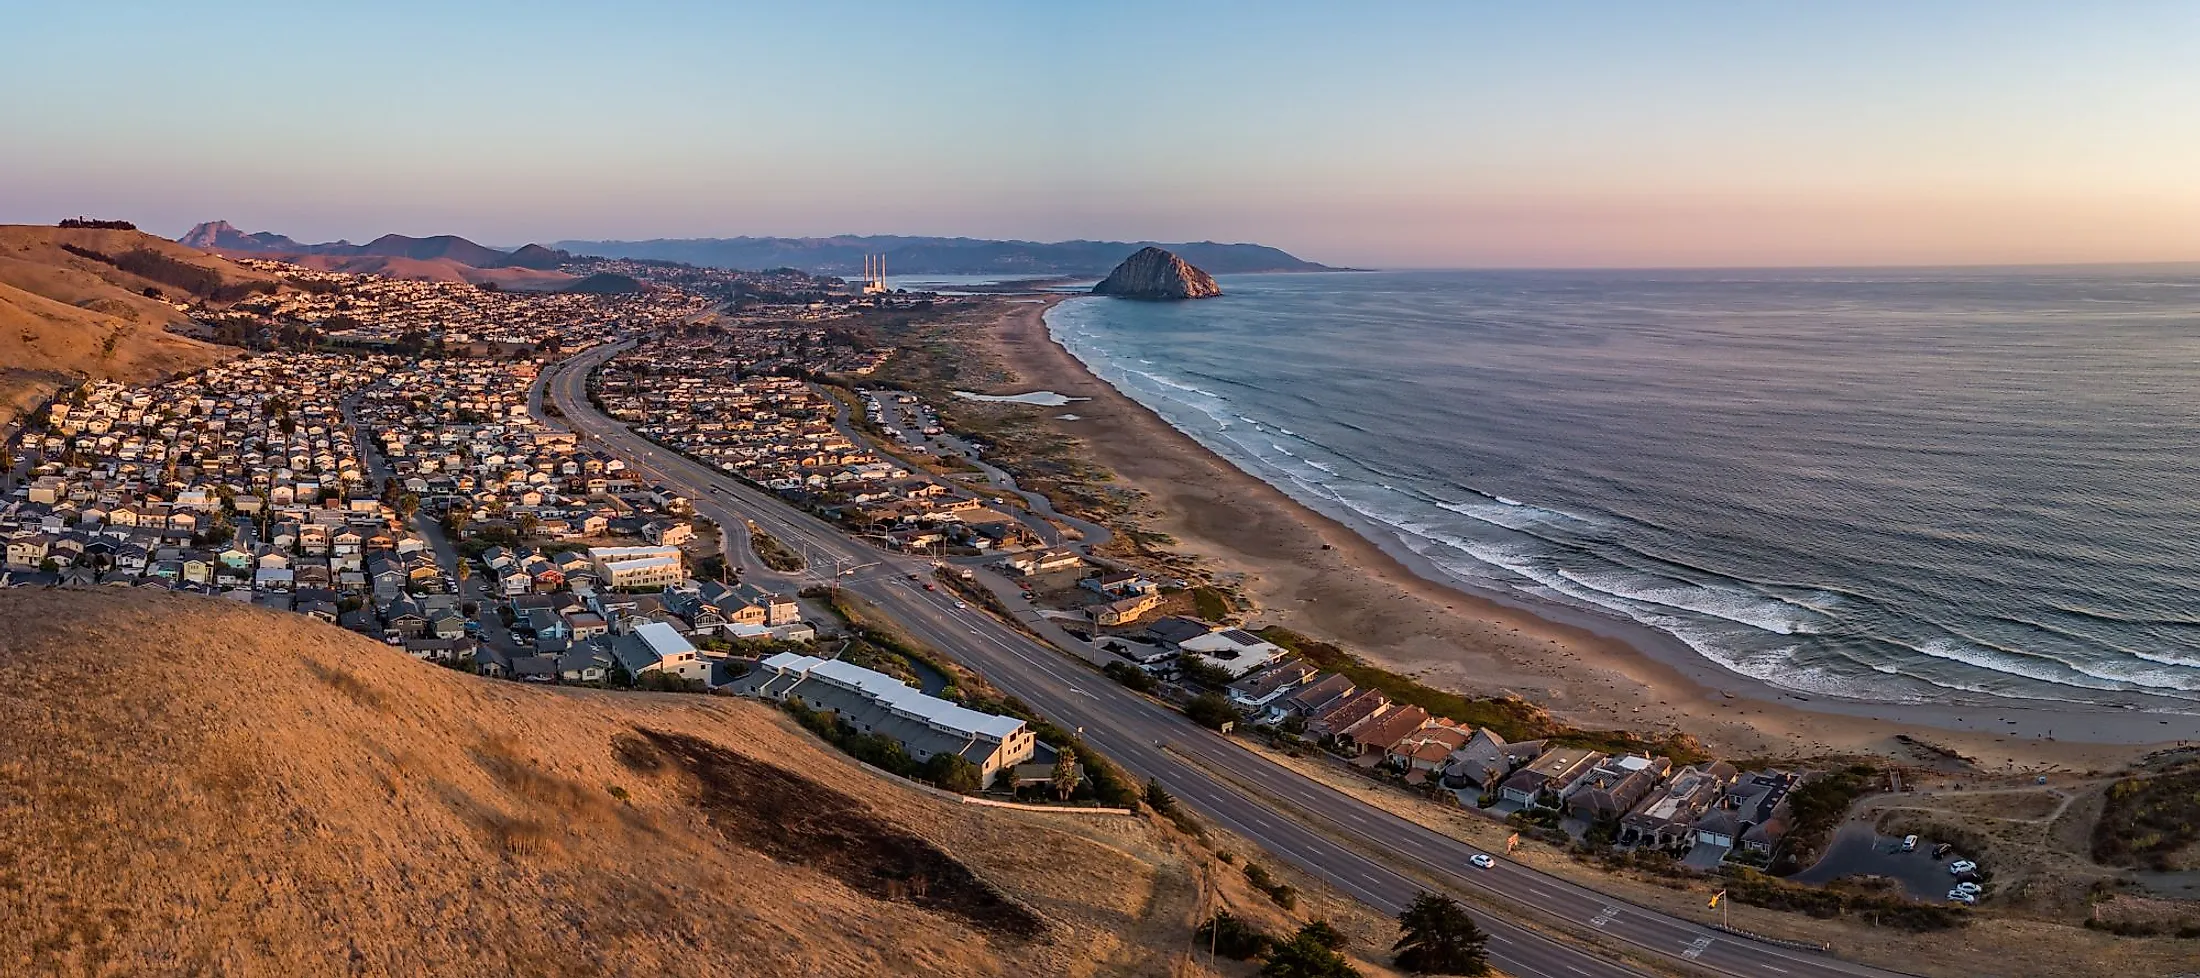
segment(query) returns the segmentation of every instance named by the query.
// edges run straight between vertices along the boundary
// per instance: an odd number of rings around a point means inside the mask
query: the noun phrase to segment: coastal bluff
[[[1093,287],[1092,294],[1147,300],[1176,300],[1220,296],[1222,292],[1211,276],[1164,249],[1148,246],[1123,261],[1103,280]]]

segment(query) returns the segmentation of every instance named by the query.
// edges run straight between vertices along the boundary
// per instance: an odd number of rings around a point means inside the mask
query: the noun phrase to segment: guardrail
[[[1825,942],[1817,942],[1777,938],[1721,924],[1708,925],[1713,929],[1783,948],[1831,954],[1832,944]]]

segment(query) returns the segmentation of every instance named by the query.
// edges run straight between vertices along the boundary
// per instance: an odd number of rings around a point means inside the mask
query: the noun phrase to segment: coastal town
[[[483,680],[744,696],[781,704],[826,740],[885,771],[969,795],[1118,806],[1137,793],[1076,738],[953,663],[956,645],[923,652],[852,619],[836,585],[865,566],[724,514],[730,484],[767,495],[877,551],[926,562],[903,582],[1082,657],[1109,680],[1249,747],[1408,809],[1425,804],[1474,816],[1505,836],[1499,854],[1527,858],[1523,846],[1721,883],[1740,901],[1779,906],[1802,887],[1779,880],[1829,852],[1853,802],[1904,792],[1899,769],[1844,761],[1734,764],[1689,744],[1570,729],[1520,703],[1449,698],[1247,615],[1209,579],[1093,545],[1108,532],[1024,490],[929,395],[879,382],[897,348],[875,337],[869,314],[907,300],[849,291],[824,298],[798,280],[749,291],[716,275],[672,275],[709,295],[660,283],[617,295],[542,294],[314,271],[254,260],[308,287],[235,304],[206,335],[255,338],[253,353],[155,385],[83,382],[45,404],[10,445],[9,495],[0,510],[8,586],[177,591],[305,615]],[[1924,932],[1962,924],[1946,910],[1996,898],[1995,863],[1978,838],[1947,829],[1876,837],[1880,862],[1913,864],[1905,893],[1841,897],[1835,915],[1866,914]],[[570,425],[545,388],[559,364],[584,351],[608,351],[581,384],[588,405],[625,431],[727,480],[723,485],[676,480]]]

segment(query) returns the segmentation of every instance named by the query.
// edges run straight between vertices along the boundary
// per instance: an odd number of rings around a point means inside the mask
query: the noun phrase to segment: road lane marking
[[[1697,938],[1689,943],[1686,950],[1681,953],[1684,958],[1693,959],[1699,958],[1713,943],[1713,939],[1707,935]]]
[[[1048,646],[1033,642],[1021,634],[1010,634],[1007,641],[995,633],[1003,630],[988,618],[986,632],[971,627],[970,634],[979,638],[978,645],[1007,655],[1008,659],[995,659],[995,665],[1009,665],[1011,673],[1026,672],[1022,678],[1027,684],[1035,679],[1053,685],[1066,685],[1064,669],[1082,678],[1088,670],[1070,668],[1074,663]],[[1109,738],[1126,737],[1137,741],[1136,745],[1119,752],[1135,755],[1150,762],[1147,749],[1135,723],[1168,725],[1172,729],[1183,722],[1177,714],[1162,710],[1141,698],[1110,707],[1102,704],[1099,708],[1107,711],[1098,722],[1105,725],[1113,717],[1118,723],[1100,727],[1094,732],[1107,731]],[[1312,803],[1332,803],[1351,800],[1341,792],[1327,791],[1296,776],[1286,777],[1288,772],[1264,772],[1253,780],[1265,790],[1296,797]],[[1201,776],[1196,778],[1213,792],[1199,792],[1200,798],[1212,814],[1214,808],[1241,809],[1259,804],[1242,789]],[[939,618],[957,622],[962,616],[944,606],[944,600],[936,597],[928,603],[912,590],[896,610],[926,615],[932,619],[924,629],[936,638],[946,633],[937,624]],[[743,487],[737,507],[768,507],[758,523],[782,529],[795,538],[816,542],[825,538],[809,529],[809,524],[783,521],[776,512],[768,509],[774,501],[765,496],[761,501],[744,498],[753,492]],[[1323,809],[1327,806],[1317,805],[1308,814],[1333,821],[1348,822],[1360,826],[1392,826],[1396,820],[1384,819],[1380,813],[1367,813],[1360,805],[1344,804],[1341,811]],[[1192,731],[1186,741],[1193,754],[1212,760],[1218,751],[1229,752],[1232,745],[1206,744],[1197,731]],[[1356,851],[1338,849],[1324,854],[1323,862],[1331,864],[1360,862],[1386,874],[1390,873],[1389,867],[1372,865]],[[828,532],[831,543],[827,550],[846,548],[867,553],[873,551],[863,542]],[[1374,905],[1383,905],[1383,900],[1361,886],[1346,881],[1345,887]],[[1258,833],[1264,840],[1275,838],[1274,831],[1265,820],[1241,811],[1239,815],[1271,831]],[[1361,876],[1381,888],[1395,889],[1404,879],[1393,879],[1387,888],[1382,878],[1362,872]],[[683,458],[674,458],[674,467],[684,475],[698,469]],[[1702,938],[1700,947],[1686,957],[1694,958],[1713,943],[1709,938]],[[1098,701],[1104,698],[1071,686],[1075,694]],[[1286,836],[1303,831],[1296,821],[1289,821]],[[1045,699],[1059,700],[1062,694],[1047,695],[1042,689],[1030,692]],[[1566,963],[1567,970],[1580,974],[1593,973]],[[616,439],[632,438],[631,432],[616,430]],[[1555,951],[1564,952],[1561,945],[1543,940]],[[1280,792],[1278,781],[1290,785],[1290,790]],[[1241,821],[1223,815],[1221,821]],[[1016,662],[1029,667],[1029,671],[1018,668]],[[1164,753],[1160,763],[1170,766]],[[1595,958],[1593,964],[1604,965],[1604,961]],[[1596,895],[1588,891],[1580,891],[1592,898]],[[1039,653],[1036,659],[1031,653],[1032,649]],[[1428,849],[1426,843],[1416,848]],[[1578,889],[1561,885],[1561,889]],[[1501,938],[1492,944],[1504,943]],[[667,481],[680,482],[676,477]],[[1110,730],[1111,725],[1121,729]]]

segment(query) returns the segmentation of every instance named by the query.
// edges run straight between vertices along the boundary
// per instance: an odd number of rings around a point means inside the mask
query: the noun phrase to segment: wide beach
[[[1720,668],[1670,636],[1632,622],[1504,595],[1471,593],[1401,545],[1368,536],[1341,521],[1351,516],[1318,512],[1214,454],[1093,374],[1049,335],[1043,315],[1059,298],[1004,303],[992,327],[973,330],[969,340],[1016,379],[992,394],[1045,390],[1085,399],[1072,407],[1077,419],[1043,421],[1082,443],[1089,458],[1147,497],[1140,519],[1224,581],[1235,582],[1260,607],[1255,618],[1336,642],[1379,664],[1438,686],[1481,695],[1512,691],[1583,727],[1690,733],[1724,757],[1807,755],[1853,752],[1917,757],[1896,735],[1903,734],[1974,757],[1981,768],[2111,769],[2158,745],[2200,737],[2200,722],[2188,715],[2008,701],[1972,705],[1886,704],[1790,693]]]

